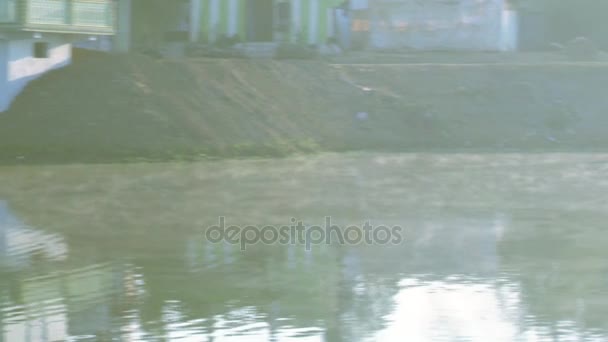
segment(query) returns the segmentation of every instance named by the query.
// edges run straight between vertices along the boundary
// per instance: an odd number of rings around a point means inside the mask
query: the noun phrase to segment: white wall
[[[501,28],[501,51],[517,51],[519,44],[519,23],[518,16],[517,12],[512,10],[504,9],[502,13]]]
[[[309,14],[308,37],[308,44],[316,44],[318,39],[318,23],[320,10],[319,9],[319,0],[309,0],[310,3],[309,8]]]
[[[420,49],[489,50],[500,51],[513,48],[512,38],[505,36],[504,25],[508,23],[513,24],[513,20],[507,20],[503,18],[505,0],[463,0],[446,2],[436,0],[426,1],[406,0],[394,1],[375,1],[372,9],[371,44],[373,48],[402,48],[406,47]],[[517,32],[513,27],[509,27],[508,32]]]
[[[0,112],[7,110],[10,104],[29,82],[39,77],[48,71],[68,65],[71,61],[71,44],[67,39],[60,35],[49,35],[47,34],[38,39],[31,38],[11,39],[0,40]],[[43,41],[49,43],[49,51],[48,58],[33,58],[33,44],[37,41]]]
[[[208,40],[211,42],[215,42],[219,36],[219,32],[222,32],[219,26],[220,22],[220,0],[209,0],[209,5],[208,36]]]

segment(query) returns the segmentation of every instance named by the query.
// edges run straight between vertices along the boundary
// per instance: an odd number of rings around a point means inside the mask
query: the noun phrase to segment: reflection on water
[[[109,265],[93,265],[88,267],[72,269],[66,272],[55,272],[45,276],[20,277],[7,287],[12,294],[4,304],[3,314],[4,333],[7,341],[20,341],[24,340],[41,341],[55,341],[64,340],[71,336],[84,336],[110,328],[110,305],[108,301],[113,290],[116,273]]]
[[[42,258],[52,260],[63,260],[67,254],[67,246],[63,239],[60,235],[47,233],[41,230],[29,228],[9,211],[7,205],[4,201],[0,201],[0,265],[7,267],[24,267],[32,262],[35,258]]]
[[[285,159],[193,163],[87,166],[12,167],[0,169],[0,191],[0,295],[0,341],[122,340],[257,341],[503,341],[608,340],[608,267],[605,263],[607,235],[603,230],[608,214],[608,155],[398,155],[354,154]],[[316,246],[308,252],[302,246],[256,245],[242,252],[237,245],[207,243],[202,228],[216,223],[219,216],[226,216],[232,224],[281,225],[296,217],[309,225],[322,223],[327,214],[341,227],[370,220],[374,223],[406,227],[405,242],[397,246]]]
[[[519,319],[521,304],[518,297],[518,291],[509,284],[502,286],[497,286],[480,282],[460,282],[456,279],[447,279],[447,281],[436,281],[422,282],[417,278],[403,279],[400,284],[401,289],[398,295],[394,297],[396,309],[387,319],[392,322],[389,327],[375,336],[378,341],[399,341],[401,336],[406,336],[410,339],[420,341],[455,340],[494,341],[498,335],[500,340],[513,341],[518,337],[518,330],[517,323]]]

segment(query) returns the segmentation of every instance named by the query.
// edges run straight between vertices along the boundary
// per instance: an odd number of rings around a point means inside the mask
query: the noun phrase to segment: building
[[[336,10],[341,7],[347,7],[348,1],[342,0],[176,0],[169,2],[162,0],[118,0],[118,32],[114,41],[114,50],[123,51],[132,50],[161,52],[165,54],[178,53],[188,43],[218,44],[251,43],[245,47],[268,49],[270,53],[280,41],[312,46],[321,46],[331,38],[336,38]]]
[[[347,2],[343,0],[201,0],[199,6],[201,15],[200,24],[200,39],[213,42],[223,37],[231,38],[236,37],[243,42],[269,42],[286,41],[311,45],[318,45],[325,44],[328,39],[335,37],[335,30],[333,10]]]
[[[407,48],[427,50],[511,51],[517,49],[517,15],[506,0],[455,0],[451,1],[439,0],[418,1],[414,0],[371,0],[369,4],[369,8],[358,16],[359,20],[365,20],[366,24],[353,25],[356,31],[360,31],[359,27],[369,31],[369,47],[376,49],[394,49]]]
[[[51,70],[70,64],[72,43],[80,40],[93,39],[97,37],[114,35],[115,31],[116,7],[115,1],[111,0],[0,0],[0,112],[7,110],[13,100],[30,81]]]

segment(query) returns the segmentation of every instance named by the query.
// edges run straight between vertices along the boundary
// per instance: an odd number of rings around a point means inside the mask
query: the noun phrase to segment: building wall
[[[13,100],[25,87],[29,82],[39,77],[48,71],[68,65],[71,61],[71,45],[69,40],[65,36],[59,35],[45,34],[42,38],[38,39],[21,37],[22,38],[11,38],[0,40],[0,112],[7,110]],[[38,41],[48,43],[48,58],[33,58],[33,44]]]
[[[289,2],[291,9],[291,27],[287,39],[293,42],[303,42],[309,44],[324,44],[333,31],[331,27],[331,19],[328,13],[329,10],[341,4],[344,0],[275,0],[275,5],[279,2]],[[256,0],[202,0],[201,7],[201,25],[200,30],[202,39],[212,42],[223,36],[230,37],[236,34],[243,40],[247,38],[248,2]]]
[[[373,1],[370,13],[371,27],[370,45],[374,48],[389,48],[442,49],[469,50],[490,50],[501,51],[514,49],[515,41],[517,35],[515,14],[506,7],[505,0],[465,0],[445,2],[436,0],[423,2],[412,0],[404,0],[396,1]]]

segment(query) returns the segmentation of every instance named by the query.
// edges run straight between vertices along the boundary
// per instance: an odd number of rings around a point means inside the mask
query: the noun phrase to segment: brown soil
[[[0,116],[0,161],[4,163],[19,162],[101,162],[146,159],[162,160],[180,158],[259,156],[280,156],[298,152],[360,150],[420,151],[437,150],[576,150],[603,149],[608,147],[608,138],[603,131],[607,121],[604,112],[608,105],[605,87],[608,76],[608,65],[592,63],[571,63],[535,65],[501,63],[460,65],[440,63],[433,64],[337,65],[319,61],[296,61],[200,59],[162,60],[140,55],[119,56],[79,51],[72,66],[51,73],[31,84],[16,101],[10,111]],[[367,120],[356,119],[359,112],[369,113]]]

